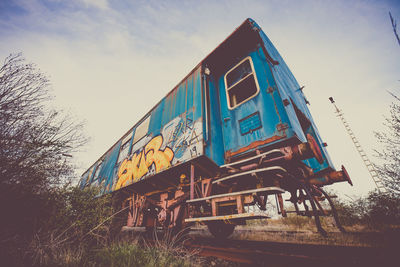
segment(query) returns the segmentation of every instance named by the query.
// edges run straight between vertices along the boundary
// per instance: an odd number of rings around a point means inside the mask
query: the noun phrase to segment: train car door
[[[241,60],[235,65],[226,71],[219,79],[219,83],[223,136],[225,152],[225,159],[236,156],[256,148],[283,138],[285,135],[285,128],[280,115],[279,109],[285,109],[280,105],[282,101],[276,101],[280,98],[275,85],[269,66],[260,50],[256,50]]]

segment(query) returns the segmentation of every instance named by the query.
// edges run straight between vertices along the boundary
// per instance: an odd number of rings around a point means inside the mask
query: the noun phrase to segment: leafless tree
[[[399,96],[389,91],[394,100],[390,107],[390,116],[386,118],[384,125],[384,130],[375,133],[378,140],[383,146],[383,150],[377,151],[377,156],[381,161],[382,163],[376,166],[378,173],[382,179],[387,189],[396,196],[400,198],[400,100]],[[397,31],[397,24],[391,13],[389,12],[390,19],[394,34],[399,45],[400,45],[400,40]]]
[[[379,142],[383,145],[383,149],[381,151],[377,151],[377,156],[382,160],[382,164],[376,166],[377,170],[385,185],[387,189],[391,192],[395,194],[400,196],[400,99],[396,95],[391,93],[394,98],[394,102],[391,104],[390,111],[390,117],[386,118],[384,125],[386,130],[375,133]]]
[[[9,187],[26,185],[35,190],[42,190],[61,182],[66,177],[72,173],[72,165],[68,156],[87,141],[82,134],[82,124],[74,122],[72,118],[58,111],[48,109],[46,105],[51,98],[49,91],[50,84],[48,79],[33,63],[27,63],[21,54],[12,54],[4,60],[4,63],[0,69],[0,185]]]

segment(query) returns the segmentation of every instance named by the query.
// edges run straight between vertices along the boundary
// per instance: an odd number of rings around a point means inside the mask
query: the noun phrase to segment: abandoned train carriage
[[[281,194],[287,191],[291,193],[291,200],[299,215],[314,215],[319,231],[324,232],[319,223],[319,216],[328,214],[318,202],[324,198],[331,199],[320,187],[337,182],[346,181],[351,182],[344,168],[340,171],[335,171],[309,111],[302,90],[275,47],[257,24],[248,18],[224,41],[201,62],[164,98],[133,127],[82,176],[80,187],[96,185],[101,187],[103,193],[120,191],[122,207],[129,207],[127,226],[146,226],[181,227],[184,223],[205,222],[213,234],[221,237],[229,235],[237,224],[242,224],[249,219],[267,217],[265,212],[248,212],[247,206],[256,205],[262,210],[266,210],[266,200],[269,195],[276,196],[278,210],[282,215],[286,215]],[[305,205],[300,210],[298,203]]]

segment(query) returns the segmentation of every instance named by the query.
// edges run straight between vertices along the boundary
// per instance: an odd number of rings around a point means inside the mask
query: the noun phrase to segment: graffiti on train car
[[[202,123],[201,119],[194,122],[193,119],[193,113],[192,111],[187,114],[177,117],[164,126],[162,133],[166,140],[166,146],[170,147],[174,152],[175,156],[174,157],[173,164],[178,162],[182,162],[194,157],[202,153]]]
[[[163,142],[163,138],[162,135],[158,135],[151,140],[140,153],[136,153],[132,155],[131,159],[125,159],[122,163],[118,171],[118,181],[116,185],[115,190],[119,189],[123,186],[128,182],[135,182],[149,172],[149,168],[154,164],[155,172],[157,173],[164,169],[169,168],[171,165],[172,160],[174,156],[174,152],[168,146],[163,150],[160,149]]]
[[[135,144],[132,149],[135,153],[123,160],[118,170],[117,179],[114,190],[117,190],[123,187],[136,182],[144,177],[158,173],[174,165],[188,160],[202,154],[202,123],[200,119],[195,122],[193,120],[193,112],[189,112],[177,117],[164,126],[160,134],[154,137],[148,136],[144,138]]]

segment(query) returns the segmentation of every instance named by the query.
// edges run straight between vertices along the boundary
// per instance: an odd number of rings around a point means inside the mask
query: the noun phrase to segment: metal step
[[[220,178],[212,182],[213,184],[228,180],[234,178],[250,174],[254,174],[262,172],[274,171],[278,171],[286,173],[288,172],[283,168],[278,166],[272,166],[274,167],[269,167],[258,169],[256,169],[239,173]]]
[[[277,187],[264,187],[266,188],[262,188],[235,192],[230,193],[215,195],[202,198],[193,199],[191,200],[187,200],[186,203],[190,203],[208,200],[211,199],[223,197],[240,195],[245,194],[250,194],[260,192],[268,192],[271,194],[283,193],[286,191],[281,188]]]
[[[215,216],[208,217],[204,217],[190,218],[184,220],[188,223],[193,222],[197,222],[218,221],[232,221],[246,219],[254,219],[269,218],[271,217],[262,212],[250,212],[248,213],[244,213],[227,215]]]
[[[278,149],[274,149],[258,155],[244,159],[242,160],[227,164],[221,166],[221,168],[225,168],[232,167],[236,165],[239,165],[246,162],[263,157],[264,157],[270,154],[277,153],[279,153],[278,152],[282,154],[282,152]]]

